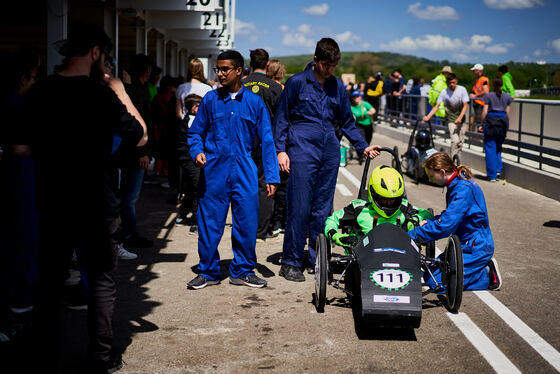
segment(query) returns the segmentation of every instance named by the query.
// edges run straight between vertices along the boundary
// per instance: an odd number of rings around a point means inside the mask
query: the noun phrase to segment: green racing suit
[[[409,204],[407,200],[403,198],[400,208],[394,214],[388,218],[380,216],[375,210],[369,201],[362,200],[358,199],[354,200],[344,208],[335,212],[326,219],[324,234],[333,241],[333,235],[337,234],[340,227],[345,226],[350,227],[350,235],[356,236],[358,239],[368,234],[373,228],[376,216],[377,218],[377,224],[386,223],[397,224],[407,231],[411,230],[418,225],[422,220],[434,218],[428,210],[415,207]]]

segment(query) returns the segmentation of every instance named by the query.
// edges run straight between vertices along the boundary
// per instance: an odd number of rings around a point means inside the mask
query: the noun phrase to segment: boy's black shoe
[[[231,284],[238,285],[243,285],[255,288],[261,288],[266,286],[267,282],[264,280],[253,274],[243,278],[234,278],[230,277],[229,281]]]
[[[208,280],[203,276],[201,275],[196,276],[194,279],[187,283],[187,288],[192,289],[201,289],[208,286],[220,284],[220,281]]]
[[[282,264],[281,268],[279,272],[279,275],[285,278],[286,280],[296,282],[303,282],[305,281],[305,277],[300,269],[296,267],[290,265]]]
[[[198,232],[198,226],[196,225],[192,225],[189,230],[190,233],[197,234]]]
[[[489,270],[489,285],[488,289],[496,291],[500,289],[502,284],[502,279],[497,262],[493,257],[492,259],[487,266],[488,266]]]

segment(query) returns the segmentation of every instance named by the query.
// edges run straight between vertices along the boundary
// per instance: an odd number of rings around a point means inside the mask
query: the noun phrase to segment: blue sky
[[[339,42],[342,51],[389,51],[440,60],[446,59],[454,62],[487,63],[541,61],[560,64],[560,0],[482,0],[460,1],[426,0],[413,1],[405,0],[332,0],[328,1],[300,0],[236,0],[236,31],[234,47],[248,58],[250,49],[263,48],[268,50],[271,56],[282,56],[312,53],[317,40],[325,36],[332,37]]]

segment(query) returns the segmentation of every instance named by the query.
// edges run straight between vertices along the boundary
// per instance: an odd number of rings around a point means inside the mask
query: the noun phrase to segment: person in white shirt
[[[444,103],[446,115],[446,119],[449,131],[451,143],[451,150],[450,155],[454,160],[459,158],[462,147],[467,126],[465,124],[465,117],[469,101],[469,96],[465,87],[458,85],[457,76],[453,73],[449,73],[447,77],[447,82],[448,88],[442,91],[438,97],[437,104]],[[428,122],[438,109],[439,105],[435,105],[432,109],[429,114],[422,118],[423,122]]]
[[[207,84],[204,75],[202,62],[196,58],[190,61],[187,78],[187,82],[178,86],[176,93],[176,114],[178,118],[183,119],[187,113],[184,103],[185,98],[190,94],[196,94],[201,97],[204,97],[207,92],[212,90],[212,87]]]

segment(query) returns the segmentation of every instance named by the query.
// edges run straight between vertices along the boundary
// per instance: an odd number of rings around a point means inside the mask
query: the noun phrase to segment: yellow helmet
[[[385,165],[382,165],[377,167],[373,170],[369,180],[368,191],[369,200],[376,212],[385,218],[389,218],[395,214],[399,208],[401,204],[404,191],[404,182],[400,173],[395,169]],[[391,199],[390,204],[388,204],[384,200]]]

